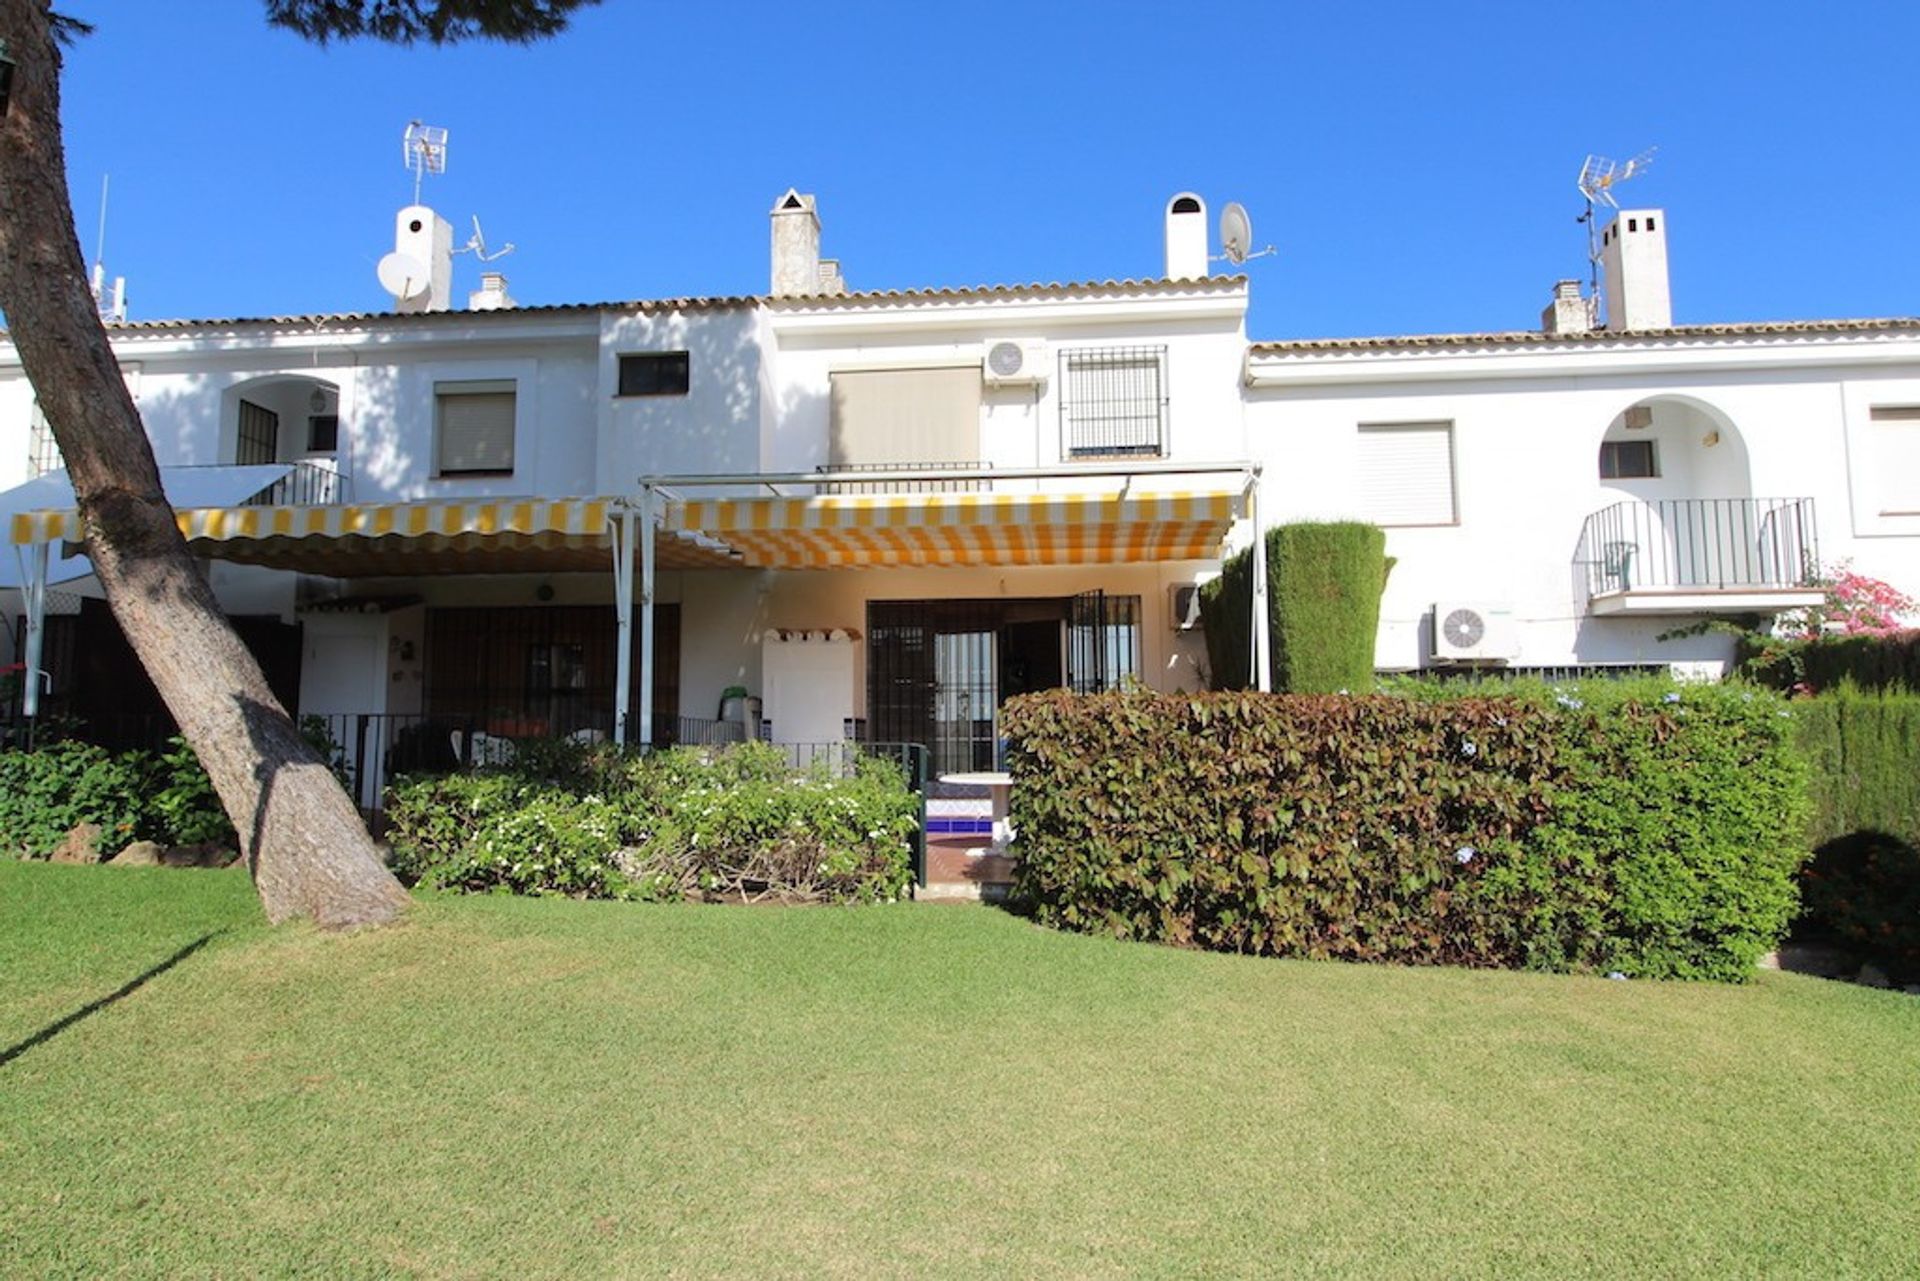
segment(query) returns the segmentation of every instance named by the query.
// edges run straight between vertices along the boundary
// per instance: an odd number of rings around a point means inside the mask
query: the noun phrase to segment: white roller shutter
[[[438,475],[513,472],[516,405],[515,384],[510,380],[439,382],[435,387],[438,421]]]
[[[1869,413],[1872,425],[1874,465],[1878,476],[1878,514],[1882,516],[1920,516],[1920,406],[1873,407]]]
[[[1357,481],[1360,504],[1370,520],[1387,526],[1444,525],[1456,522],[1451,422],[1363,425],[1359,428]]]

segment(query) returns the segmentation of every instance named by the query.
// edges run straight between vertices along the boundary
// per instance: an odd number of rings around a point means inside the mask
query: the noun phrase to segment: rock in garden
[[[1884,989],[1892,986],[1888,976],[1879,968],[1871,964],[1865,964],[1861,968],[1855,981],[1862,985]]]
[[[205,842],[197,844],[171,847],[162,851],[159,857],[160,864],[168,867],[219,868],[228,866],[238,858],[237,853],[218,842]]]
[[[148,840],[139,840],[131,843],[121,850],[118,854],[108,861],[110,866],[125,867],[158,865],[163,848],[155,842]]]
[[[55,848],[49,860],[56,863],[79,864],[93,864],[101,861],[99,845],[102,829],[97,823],[81,822],[69,830],[59,846]]]

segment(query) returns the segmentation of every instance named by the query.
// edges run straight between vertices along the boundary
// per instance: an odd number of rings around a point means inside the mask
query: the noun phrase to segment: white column
[[[653,735],[653,685],[655,630],[654,604],[656,585],[655,543],[658,500],[656,491],[651,484],[643,484],[637,534],[641,566],[639,732],[643,743],[651,743]]]
[[[624,746],[627,740],[627,716],[631,687],[631,657],[635,514],[630,506],[622,504],[609,516],[612,527],[617,626],[616,685],[613,738],[616,745]]]
[[[1249,482],[1247,493],[1247,510],[1253,538],[1251,559],[1252,589],[1252,658],[1254,687],[1261,692],[1271,692],[1271,652],[1270,615],[1268,607],[1268,571],[1266,538],[1259,507],[1259,476],[1257,471]]]
[[[22,711],[27,718],[34,718],[38,714],[43,675],[41,671],[50,544],[38,541],[26,550],[23,565],[23,593],[26,612],[26,628]]]

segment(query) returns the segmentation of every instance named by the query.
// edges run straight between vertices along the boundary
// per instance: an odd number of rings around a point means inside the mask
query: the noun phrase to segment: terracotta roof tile
[[[1920,319],[1908,318],[1853,319],[1684,325],[1660,329],[1625,331],[1595,330],[1582,333],[1552,333],[1529,331],[1286,340],[1252,343],[1249,350],[1252,356],[1411,349],[1464,349],[1482,347],[1565,345],[1580,346],[1677,339],[1800,336],[1920,330]]]

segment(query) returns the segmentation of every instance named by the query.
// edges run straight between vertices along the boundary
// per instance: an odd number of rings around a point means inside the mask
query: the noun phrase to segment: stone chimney
[[[1666,212],[1658,209],[1621,209],[1602,233],[1601,256],[1605,282],[1605,329],[1612,331],[1663,329],[1673,326],[1665,232]]]
[[[820,248],[821,230],[814,197],[791,188],[778,201],[771,212],[772,237],[770,294],[774,297],[815,296],[822,291]]]
[[[507,309],[516,305],[507,292],[507,279],[503,272],[488,271],[481,274],[481,288],[469,294],[468,309],[477,311]]]
[[[1591,313],[1588,300],[1582,297],[1580,283],[1576,280],[1567,279],[1555,282],[1552,300],[1541,316],[1543,332],[1550,334],[1571,334],[1588,332],[1592,327]]]

